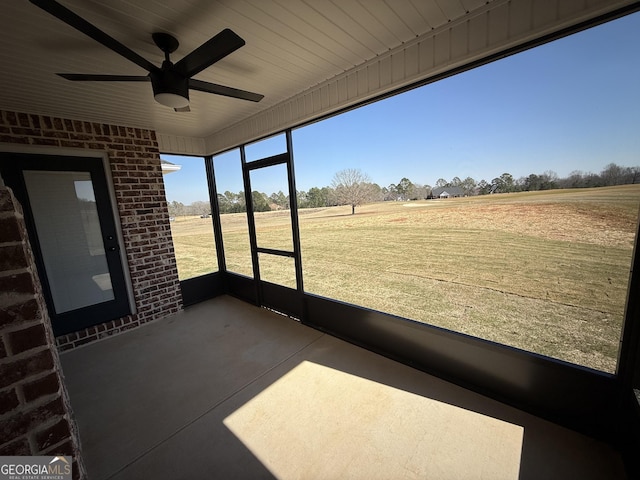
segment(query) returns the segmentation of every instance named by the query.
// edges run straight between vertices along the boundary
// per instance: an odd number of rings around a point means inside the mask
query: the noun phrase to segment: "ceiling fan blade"
[[[189,112],[191,111],[189,105],[187,105],[187,106],[179,108],[175,108],[173,109],[177,112]]]
[[[125,82],[135,82],[150,81],[150,76],[140,76],[118,75],[85,74],[72,74],[58,73],[57,75],[68,80],[75,81],[102,81]]]
[[[264,95],[259,94],[220,85],[193,79],[189,79],[189,88],[194,90],[226,96],[251,101],[258,102],[264,98]]]
[[[29,0],[34,4],[70,26],[81,32],[146,70],[151,71],[157,69],[157,67],[133,51],[110,36],[79,16],[54,0]]]
[[[245,45],[245,41],[230,29],[225,29],[200,46],[175,64],[176,70],[186,77],[191,77]]]

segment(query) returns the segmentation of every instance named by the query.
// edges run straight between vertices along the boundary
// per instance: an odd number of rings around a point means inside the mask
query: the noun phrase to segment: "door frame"
[[[259,306],[270,308],[294,317],[303,321],[306,317],[305,301],[302,266],[295,174],[293,162],[293,150],[291,128],[284,131],[286,138],[286,152],[248,162],[246,158],[245,145],[240,146],[240,152],[247,210],[247,217],[252,260],[254,277],[256,302]],[[250,175],[251,171],[279,165],[286,165],[287,175],[292,242],[293,247],[291,251],[259,247],[257,241],[255,219]],[[283,286],[262,280],[260,274],[259,253],[284,257],[293,258],[296,278],[296,290]]]
[[[106,152],[52,147],[40,147],[0,144],[0,159],[12,159],[14,164],[7,168],[18,172],[20,188],[24,191],[14,193],[23,207],[25,219],[40,281],[43,286],[43,293],[51,318],[54,334],[58,336],[81,330],[85,328],[136,313],[135,298],[126,256],[125,246],[108,156]],[[118,306],[107,310],[112,312],[113,318],[94,320],[91,309],[102,310],[104,307],[89,306],[56,315],[48,286],[48,281],[29,204],[25,201],[26,190],[21,172],[25,163],[42,162],[43,168],[32,168],[36,170],[53,171],[74,171],[74,169],[61,166],[61,162],[70,162],[80,166],[84,161],[93,162],[92,168],[99,171],[100,181],[105,180],[100,195],[107,204],[98,210],[101,224],[105,218],[113,224],[110,234],[115,238],[111,241],[118,247],[117,259],[106,260],[110,269],[115,268],[121,280],[120,285],[114,285],[114,296],[118,295]],[[86,165],[78,169],[90,172]],[[5,178],[5,184],[11,186],[9,181]],[[87,313],[80,317],[79,312]],[[72,319],[75,313],[76,319]]]

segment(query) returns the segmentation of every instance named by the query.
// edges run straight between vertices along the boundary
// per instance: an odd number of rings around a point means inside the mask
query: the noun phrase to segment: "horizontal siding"
[[[196,138],[157,133],[158,147],[161,153],[178,154],[200,156],[206,155],[205,140],[201,138]]]
[[[630,1],[586,0],[499,0],[484,4],[473,11],[415,38],[368,61],[277,104],[270,108],[206,138],[205,148],[208,153],[217,153],[238,145],[312,120],[420,81],[426,81],[430,78],[489,56],[634,3]],[[447,15],[453,15],[480,3],[471,1],[454,2],[426,2],[431,8],[448,6]]]

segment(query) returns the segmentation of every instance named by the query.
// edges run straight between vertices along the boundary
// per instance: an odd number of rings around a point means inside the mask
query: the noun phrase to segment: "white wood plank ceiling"
[[[145,75],[145,71],[25,0],[3,1],[3,14],[0,18],[0,109],[147,128],[157,131],[161,149],[168,153],[207,154],[272,133],[394,90],[586,20],[638,3],[626,0],[208,0],[59,0],[62,4],[158,66],[164,57],[151,40],[151,32],[169,32],[180,40],[180,48],[171,56],[174,63],[223,29],[229,27],[246,41],[246,45],[194,77],[266,95],[257,103],[191,91],[191,112],[181,114],[154,102],[150,83],[69,82],[54,73],[77,73]]]

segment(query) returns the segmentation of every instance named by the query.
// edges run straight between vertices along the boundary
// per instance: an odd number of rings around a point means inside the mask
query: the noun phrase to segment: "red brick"
[[[0,142],[19,144],[28,144],[29,142],[29,138],[27,137],[18,137],[10,135],[0,135]]]
[[[33,138],[33,136],[30,140],[31,145],[50,146],[59,146],[59,141],[55,139],[51,138],[41,138],[37,137]]]
[[[29,127],[31,126],[28,115],[24,113],[17,113],[17,118],[18,122],[17,123],[22,127]]]
[[[40,118],[43,125],[43,128],[48,129],[52,129],[53,127],[53,121],[51,117],[47,116],[44,116]]]
[[[39,347],[48,345],[45,330],[43,324],[39,324],[20,330],[11,332],[7,335],[11,351],[14,355]]]
[[[15,245],[0,245],[0,272],[5,272],[15,270],[25,269],[30,265],[26,257],[24,249],[22,244],[17,244]],[[19,235],[19,230],[16,234]]]
[[[44,396],[55,394],[60,390],[60,380],[56,372],[52,372],[52,373],[40,379],[27,383],[22,386],[25,401],[30,402],[35,400]]]
[[[139,183],[140,180],[137,178],[132,178],[128,176],[126,176],[128,177],[120,178],[119,183],[124,184],[130,184]]]
[[[85,148],[85,143],[80,141],[76,141],[64,140],[64,139],[60,141],[60,145],[61,147],[74,148]]]
[[[138,321],[134,323],[122,326],[120,329],[120,331],[125,331],[133,329],[139,326],[140,325]]]
[[[19,400],[15,389],[13,388],[4,391],[0,391],[0,416],[16,408],[19,404]]]
[[[10,386],[27,378],[33,375],[40,374],[53,369],[53,357],[48,349],[33,355],[16,361],[0,364],[0,389]]]
[[[8,307],[3,307],[0,311],[0,328],[10,324],[16,324],[21,322],[34,320],[40,317],[40,308],[35,298],[33,298],[25,302]]]
[[[33,282],[33,278],[30,273],[19,273],[21,274],[16,274],[4,276],[0,276],[0,291],[11,294],[11,293],[20,294],[35,294],[35,286]]]
[[[30,128],[31,127],[11,127],[11,134],[16,135],[35,136],[39,136],[43,133],[39,130]]]
[[[8,188],[0,188],[0,212],[14,212],[16,208],[16,203],[13,196]]]
[[[0,456],[26,456],[32,454],[27,438],[21,438],[10,443],[1,448],[0,449]]]
[[[0,236],[1,242],[14,242],[22,240],[21,230],[20,230],[18,221],[16,217],[8,217],[0,219]]]
[[[74,343],[66,343],[64,344],[59,344],[58,349],[59,352],[63,352],[71,350],[75,348],[73,344]]]
[[[4,116],[6,119],[6,123],[10,125],[15,125],[17,124],[17,120],[16,113],[14,112],[6,111],[4,112]]]
[[[59,443],[71,437],[71,433],[68,422],[65,418],[61,418],[58,422],[44,430],[36,433],[35,438],[38,450],[41,451]]]
[[[75,458],[78,454],[78,450],[74,446],[71,436],[68,440],[63,443],[56,446],[51,447],[47,447],[44,451],[39,452],[40,455],[49,455],[56,456],[54,455],[63,456],[71,456]],[[75,462],[73,464],[73,468],[77,468]]]
[[[65,413],[62,399],[59,397],[46,404],[28,411],[13,415],[3,421],[0,427],[0,444],[4,444],[37,428],[38,426],[59,416],[61,417]]]
[[[61,139],[67,139],[69,138],[69,134],[68,132],[60,131],[54,131],[46,130],[43,132],[43,136],[45,137]]]
[[[73,140],[79,140],[86,141],[93,140],[93,138],[91,135],[80,133],[74,133],[70,134],[70,139]]]
[[[84,338],[82,338],[74,342],[74,346],[79,346],[90,343],[98,339],[98,336],[95,334],[88,336]]]
[[[41,129],[41,127],[40,118],[36,115],[29,114],[31,115],[29,115],[33,128],[37,129]]]
[[[83,122],[75,120],[73,122],[75,132],[84,132],[83,123]]]

